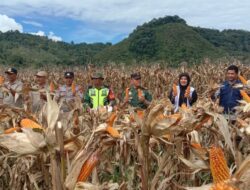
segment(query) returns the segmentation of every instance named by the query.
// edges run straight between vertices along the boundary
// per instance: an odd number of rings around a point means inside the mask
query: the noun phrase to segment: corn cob
[[[219,182],[221,183],[217,183],[212,186],[209,190],[239,190],[239,189],[225,182]]]
[[[22,119],[20,123],[21,127],[26,128],[37,128],[42,129],[44,128],[37,123],[27,118],[24,119]]]
[[[84,163],[82,166],[81,170],[79,176],[78,174],[77,182],[82,182],[86,181],[89,176],[90,175],[92,171],[96,166],[99,162],[99,156],[98,152],[94,152]]]
[[[183,110],[187,110],[188,108],[186,104],[187,103],[183,103],[181,106],[182,111]]]
[[[191,146],[194,148],[199,150],[202,149],[201,144],[199,143],[191,143]]]
[[[229,168],[228,168],[224,154],[221,148],[213,146],[212,146],[209,151],[210,163],[210,169],[212,173],[213,179],[213,181],[216,183],[221,182],[230,178]]]
[[[140,89],[139,88],[137,94],[138,92],[138,98],[142,98],[144,95],[143,96],[143,91]]]
[[[114,120],[115,120],[117,116],[116,113],[112,113],[112,114],[108,120],[107,121],[107,125],[106,130],[112,137],[116,138],[120,138],[120,135],[118,131],[114,128],[113,127]]]
[[[76,86],[74,82],[73,82],[71,86],[71,89],[74,96],[76,93]]]
[[[12,133],[16,131],[20,132],[21,130],[21,128],[19,127],[11,127],[13,128],[6,129],[4,132],[4,134],[8,134]]]
[[[125,100],[128,101],[129,99],[129,94],[130,88],[126,88],[125,93]]]
[[[0,76],[0,85],[4,85],[3,84],[5,80],[6,79],[2,76]]]
[[[247,84],[247,80],[242,76],[240,75],[238,76],[240,80],[242,83],[242,84],[246,85]]]
[[[55,90],[55,86],[52,80],[49,87],[50,91],[50,92],[54,92]]]
[[[188,98],[190,95],[190,84],[185,91],[185,96],[184,94],[185,98]]]
[[[173,96],[177,96],[177,85],[175,84],[173,84],[172,91]]]
[[[240,92],[244,100],[248,103],[250,103],[250,98],[247,93],[243,90],[240,90]]]

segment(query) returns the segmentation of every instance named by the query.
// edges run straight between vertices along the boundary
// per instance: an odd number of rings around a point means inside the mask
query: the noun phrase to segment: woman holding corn
[[[178,111],[180,107],[191,107],[197,100],[198,96],[195,89],[194,88],[190,86],[191,79],[188,73],[181,73],[179,76],[178,85],[174,84],[172,90],[170,91],[169,98],[174,105],[175,107],[175,112],[177,112]]]

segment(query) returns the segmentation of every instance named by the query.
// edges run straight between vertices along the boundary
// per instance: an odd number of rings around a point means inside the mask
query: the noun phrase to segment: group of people
[[[112,89],[108,86],[104,85],[104,76],[100,73],[94,73],[91,78],[93,83],[88,88],[85,93],[83,91],[79,86],[74,84],[74,72],[64,72],[64,85],[60,86],[54,93],[54,97],[57,102],[62,100],[66,102],[66,106],[62,106],[63,111],[70,111],[67,103],[74,101],[76,97],[82,99],[85,110],[95,109],[108,105],[112,107],[116,106],[116,98]],[[220,104],[224,109],[224,113],[229,114],[234,112],[234,108],[238,105],[242,97],[238,88],[234,86],[242,82],[238,78],[239,68],[234,65],[230,65],[226,71],[226,79],[221,86],[211,97],[214,101],[218,99]],[[22,82],[18,78],[17,68],[10,68],[5,72],[7,80],[2,86],[0,93],[0,104],[6,104],[17,107],[22,107],[25,100],[21,93],[24,86]],[[130,86],[124,90],[122,103],[120,106],[124,107],[124,106],[129,105],[136,108],[145,109],[149,106],[152,100],[152,96],[148,90],[141,86],[141,77],[140,73],[133,73],[130,78],[131,82]],[[175,108],[175,112],[178,112],[179,108],[184,105],[190,107],[197,101],[198,97],[197,93],[194,87],[191,86],[191,79],[188,73],[181,73],[178,79],[178,83],[170,91],[169,98]],[[47,102],[46,91],[50,91],[50,86],[48,83],[48,73],[44,71],[40,71],[35,74],[36,80],[36,90],[29,92],[28,98],[32,104],[32,111],[37,111]],[[7,89],[8,93],[4,89]]]

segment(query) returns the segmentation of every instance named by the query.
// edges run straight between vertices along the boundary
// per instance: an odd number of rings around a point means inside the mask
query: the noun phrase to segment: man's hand
[[[47,101],[47,97],[44,93],[40,93],[40,99]]]
[[[143,103],[144,103],[146,99],[145,98],[144,96],[140,96],[139,98],[138,96],[139,101]]]
[[[16,91],[11,88],[9,89],[11,94],[13,95],[11,96],[15,96],[16,92]]]

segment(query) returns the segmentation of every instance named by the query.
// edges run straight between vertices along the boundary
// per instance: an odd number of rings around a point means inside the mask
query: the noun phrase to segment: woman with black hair
[[[188,73],[183,73],[179,75],[179,80],[178,85],[173,85],[173,87],[171,91],[170,92],[169,98],[171,101],[175,106],[175,112],[177,112],[181,106],[186,105],[184,106],[190,107],[196,102],[198,97],[196,92],[194,88],[190,86],[191,79]]]

